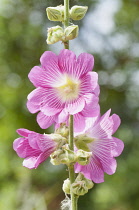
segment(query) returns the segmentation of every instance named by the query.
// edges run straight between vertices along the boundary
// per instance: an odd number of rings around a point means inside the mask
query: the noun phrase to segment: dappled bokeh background
[[[39,65],[39,59],[42,53],[46,50],[51,50],[57,54],[64,46],[60,43],[49,46],[45,42],[47,35],[47,28],[57,24],[48,21],[45,12],[45,8],[49,6],[55,6],[63,3],[63,0],[0,0],[0,210],[60,210],[60,203],[65,197],[61,189],[63,179],[67,179],[68,173],[65,166],[53,166],[47,161],[40,165],[38,169],[30,170],[22,167],[22,161],[12,149],[13,140],[18,137],[15,130],[19,128],[26,128],[40,133],[51,132],[53,128],[44,131],[40,129],[35,120],[37,115],[29,113],[26,107],[26,100],[28,93],[35,89],[28,79],[28,74],[31,68],[35,65]],[[86,5],[90,8],[85,18],[78,22],[80,26],[80,33],[78,38],[70,42],[71,49],[78,55],[82,52],[92,53],[95,58],[95,65],[94,70],[98,72],[99,76],[99,83],[101,87],[100,102],[102,114],[110,108],[112,108],[112,113],[116,113],[121,117],[122,123],[118,131],[115,136],[123,140],[125,144],[125,148],[123,154],[117,158],[118,166],[117,171],[113,176],[105,175],[105,182],[97,185],[86,195],[80,198],[79,203],[79,210],[139,210],[139,166],[138,162],[139,158],[139,62],[139,0],[100,0],[96,1],[90,0],[71,0],[70,5]]]

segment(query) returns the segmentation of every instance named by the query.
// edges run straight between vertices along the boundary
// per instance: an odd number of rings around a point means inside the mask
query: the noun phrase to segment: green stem
[[[73,119],[73,115],[70,115],[69,120],[69,146],[71,150],[74,150],[73,134],[74,132],[73,128],[73,124],[74,120]],[[69,25],[69,0],[64,0],[64,28],[68,27]],[[74,165],[72,162],[68,167],[69,173],[69,177],[71,184],[75,181],[75,178]],[[76,195],[72,192],[72,189],[71,191],[71,210],[77,210],[77,199],[78,199]],[[69,41],[65,42],[64,43],[64,47],[65,49],[69,49]]]
[[[69,146],[71,150],[74,150],[73,134],[74,133],[73,128],[74,127],[73,124],[74,120],[73,122],[73,115],[70,115],[69,120]],[[68,170],[69,168],[69,177],[71,184],[75,181],[74,165],[75,164],[70,163],[72,164],[70,164]],[[72,191],[71,189],[71,206],[72,206],[71,210],[77,210],[77,197]]]
[[[64,0],[64,28],[68,27],[69,25],[69,0]],[[69,49],[69,41],[65,41],[67,42],[64,42],[64,47],[65,49]]]

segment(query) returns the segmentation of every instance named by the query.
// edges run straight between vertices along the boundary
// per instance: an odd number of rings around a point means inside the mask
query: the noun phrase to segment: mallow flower
[[[31,131],[22,128],[17,130],[17,133],[22,136],[22,137],[15,139],[15,141],[13,143],[13,148],[16,152],[18,156],[25,159],[23,162],[23,166],[24,166],[30,169],[36,168],[44,161],[50,156],[50,154],[54,152],[58,145],[57,138],[58,134],[56,137],[54,135],[48,134],[41,134]]]
[[[44,52],[40,59],[41,66],[37,66],[33,67],[29,74],[29,78],[30,80],[36,88],[28,95],[28,99],[27,106],[30,112],[33,113],[39,112],[37,116],[37,121],[41,128],[45,129],[54,123],[59,124],[68,120],[69,115],[74,115],[74,122],[75,130],[82,130],[85,125],[85,117],[93,117],[98,115],[99,111],[98,98],[99,92],[98,77],[98,73],[92,71],[94,64],[94,59],[92,55],[85,53],[80,54],[77,59],[75,54],[71,50],[63,49],[58,56],[52,52],[48,51]]]
[[[87,165],[81,165],[78,163],[75,164],[75,172],[77,173],[81,172],[87,178],[91,180],[96,183],[99,183],[104,182],[104,172],[110,175],[114,173],[115,173],[117,165],[115,157],[119,156],[123,150],[124,146],[123,142],[119,139],[112,136],[115,133],[118,128],[120,124],[120,119],[118,115],[114,114],[110,117],[110,110],[103,115],[104,116],[100,116],[93,118],[88,118],[86,121],[86,127],[83,132],[78,133],[77,135],[77,132],[75,138],[76,150],[80,149],[84,150],[88,152],[92,152],[89,162]]]

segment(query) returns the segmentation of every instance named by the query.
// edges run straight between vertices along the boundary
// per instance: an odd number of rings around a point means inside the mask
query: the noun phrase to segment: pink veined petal
[[[114,173],[115,173],[116,167],[117,166],[116,161],[113,157],[111,153],[111,151],[113,144],[113,140],[111,139],[97,139],[99,140],[95,140],[92,144],[92,146],[90,146],[90,149],[94,155],[98,158],[103,168],[103,171],[110,175]]]
[[[80,172],[84,174],[85,177],[91,180],[96,183],[99,183],[104,182],[104,174],[101,163],[99,161],[97,158],[98,157],[91,157],[90,159],[90,163],[84,166],[82,166],[77,163],[75,165],[75,173],[76,173]]]
[[[90,92],[92,93],[97,88],[98,84],[98,74],[95,72],[88,72],[88,73],[84,75],[80,78],[81,82],[80,90],[80,94],[84,94],[83,95]]]
[[[56,121],[58,124],[63,122],[67,122],[68,120],[69,114],[66,110],[65,107],[56,117]],[[57,125],[56,126],[57,128]],[[58,125],[58,127],[59,127],[59,126]]]
[[[113,123],[113,129],[112,134],[114,134],[117,130],[120,125],[121,121],[119,116],[115,114],[113,114],[110,118],[112,119]]]
[[[75,77],[76,67],[76,56],[72,51],[65,49],[63,51],[62,49],[58,57],[58,63],[60,68],[62,72],[62,73],[66,73],[70,75],[74,75]]]
[[[77,132],[82,132],[80,131],[84,130],[85,126],[85,118],[82,114],[78,113],[74,115],[74,131]]]
[[[97,124],[91,129],[89,129],[90,132],[92,136],[98,139],[111,138],[113,127],[113,121],[109,118],[110,112],[110,110],[108,110],[99,120]]]
[[[47,116],[45,115],[41,112],[39,112],[37,116],[37,121],[39,125],[42,129],[45,129],[52,125],[55,121],[55,115],[53,116]]]
[[[78,77],[78,78],[82,75],[86,74],[87,72],[92,71],[94,64],[94,57],[90,54],[86,53],[82,53],[78,56],[77,61],[76,74]]]
[[[93,92],[95,92],[93,93],[97,96],[99,96],[100,92],[100,88],[99,85],[97,85]]]
[[[59,67],[58,62],[58,56],[52,52],[51,51],[48,51],[44,52],[40,59],[42,66],[42,67],[46,73],[46,75],[45,80],[47,81],[47,85],[53,87],[54,87],[56,82],[62,77],[62,71]]]
[[[21,128],[19,129],[17,129],[16,132],[20,135],[24,137],[28,137],[28,134],[33,133],[34,133],[34,132],[27,129]]]
[[[63,107],[64,109],[64,103],[60,100],[62,99],[58,98],[57,94],[53,88],[49,88],[49,91],[48,91],[45,103],[40,106],[42,106],[41,109],[42,110],[44,105],[46,104],[46,109],[47,107],[47,106],[54,109],[59,109],[59,112]],[[45,114],[47,115],[47,111]],[[44,110],[45,112],[45,107]]]
[[[46,101],[46,98],[49,91],[49,87],[48,89],[41,88],[37,88],[31,92],[28,96],[28,100],[27,105],[28,110],[32,113],[35,113],[39,111],[41,106],[45,105]]]
[[[114,157],[118,157],[122,152],[124,148],[124,144],[120,139],[113,137],[114,144],[112,148],[112,156]]]
[[[37,168],[37,167],[39,164],[36,166],[36,163],[39,157],[38,156],[34,156],[32,157],[27,157],[23,162],[23,166],[29,168],[30,169]]]
[[[29,111],[33,114],[39,111],[40,109],[40,105],[32,103],[31,101],[27,101],[27,104],[26,105]]]
[[[49,152],[54,151],[57,145],[58,144],[54,141],[52,139],[49,134],[43,134],[45,135],[39,134],[37,140],[38,145],[41,151],[46,153]]]
[[[51,116],[55,115],[61,111],[61,109],[54,108],[50,107],[46,104],[45,106],[41,107],[41,109],[40,109],[42,113],[43,113],[47,116]]]
[[[31,148],[28,142],[28,139],[26,138],[19,138],[15,140],[13,144],[13,147],[16,152],[17,153],[19,157],[24,158],[28,157],[29,156],[37,156],[40,152],[41,151]]]
[[[88,117],[95,117],[99,115],[100,111],[100,107],[98,103],[99,98],[94,95],[95,94],[89,93],[85,95],[84,98],[86,103],[84,108],[81,112],[83,116]]]
[[[85,105],[85,102],[84,97],[82,97],[78,98],[75,102],[68,103],[65,105],[65,109],[68,113],[73,115],[82,111]]]
[[[36,133],[35,132],[28,135],[28,141],[31,148],[34,149],[40,150],[41,153],[41,150],[39,146],[38,145],[38,139],[39,139],[44,135]]]

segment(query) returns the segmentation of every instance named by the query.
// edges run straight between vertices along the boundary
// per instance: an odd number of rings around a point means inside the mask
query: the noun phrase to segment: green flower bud
[[[77,5],[73,6],[70,10],[70,15],[71,19],[76,20],[81,20],[85,15],[87,11],[88,7],[86,6],[78,6]]]
[[[89,162],[90,157],[92,156],[92,152],[87,152],[83,150],[79,149],[76,154],[76,161],[81,165],[87,165]]]
[[[80,134],[82,135],[79,135],[74,138],[76,147],[79,149],[85,150],[85,151],[89,152],[90,151],[88,145],[86,145],[94,141],[94,139],[90,137],[85,134]]]
[[[61,135],[56,133],[53,133],[48,135],[57,143],[57,148],[61,148],[65,143],[66,145],[67,139]]]
[[[65,145],[61,148],[63,149],[63,153],[58,157],[61,159],[61,163],[64,164],[70,165],[68,164],[72,163],[76,161],[76,157],[74,152],[71,150],[70,150],[68,145]]]
[[[78,25],[72,25],[70,26],[69,26],[65,29],[64,33],[65,37],[65,40],[64,41],[72,40],[73,39],[77,37],[78,35],[79,28]]]
[[[61,135],[66,138],[68,138],[69,134],[69,129],[68,125],[67,127],[65,123],[61,123],[60,127],[56,130],[56,133]]]
[[[47,16],[50,21],[61,21],[61,23],[64,19],[64,6],[60,5],[61,6],[54,7],[50,7],[46,8],[46,10]]]
[[[64,33],[63,28],[59,26],[54,26],[56,27],[52,27],[48,29],[47,40],[46,39],[47,44],[53,44],[59,41],[62,41],[63,39]]]
[[[61,161],[59,157],[61,155],[62,151],[61,149],[54,151],[50,156],[51,160],[49,161],[54,165],[60,165],[61,163]]]
[[[71,150],[70,150],[68,145],[64,145],[64,146],[61,147],[63,148],[56,150],[58,151],[55,151],[50,155],[51,159],[51,163],[54,165],[65,164],[69,165],[69,164],[74,162],[76,161],[76,157],[74,152]]]
[[[72,192],[77,195],[80,196],[86,194],[88,191],[88,187],[87,189],[85,181],[76,181],[78,182],[74,182],[71,186]]]
[[[62,186],[63,191],[67,194],[70,194],[70,188],[71,184],[69,178],[65,180],[64,179],[63,188]]]
[[[88,180],[85,176],[84,178],[84,175],[81,173],[80,172],[76,178],[75,182],[81,181],[85,181],[86,186],[89,190],[90,189],[94,186],[94,184],[89,178]]]

